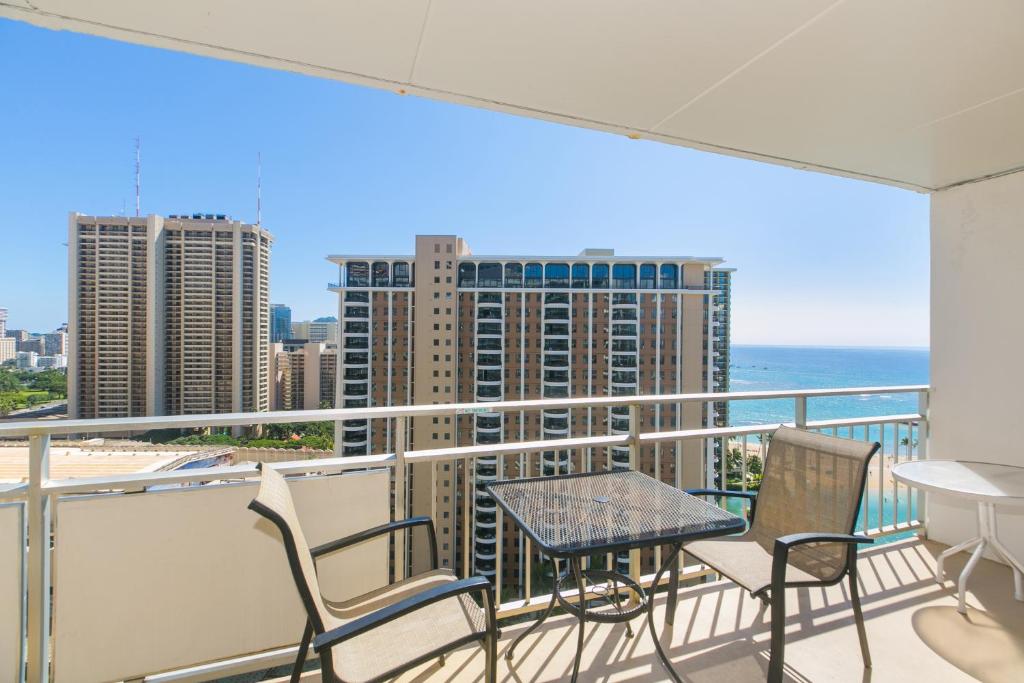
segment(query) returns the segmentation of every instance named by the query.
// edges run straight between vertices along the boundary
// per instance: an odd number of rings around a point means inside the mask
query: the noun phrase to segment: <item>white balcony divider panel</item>
[[[25,548],[26,536],[24,503],[0,504],[0,681],[21,681],[23,672],[23,634],[25,615]]]
[[[1019,420],[1024,372],[1021,349],[1024,338],[1024,318],[1021,314],[1021,294],[1024,290],[1024,271],[1020,265],[1024,249],[1024,171],[935,193],[931,201],[931,374],[929,458],[964,459],[1024,466],[1024,451],[1008,428]],[[928,537],[952,545],[977,535],[975,504],[930,494],[928,501]],[[997,516],[1000,536],[1013,554],[1024,557],[1024,510],[999,509]],[[1005,428],[985,429],[981,425],[1001,425]]]
[[[54,584],[54,678],[60,681],[119,680],[204,662],[264,651],[297,643],[306,620],[277,530],[246,507],[256,492],[256,484],[247,482],[132,494],[114,494],[61,499],[57,506]],[[390,513],[389,471],[380,471],[290,480],[300,520],[311,545],[388,522]],[[326,595],[333,600],[345,599],[388,583],[387,540],[382,538],[342,551],[320,562],[319,580]]]

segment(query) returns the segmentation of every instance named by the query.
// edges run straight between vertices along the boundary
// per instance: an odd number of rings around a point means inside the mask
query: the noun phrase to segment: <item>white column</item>
[[[1020,316],[1020,295],[1024,288],[1024,270],[1019,262],[1024,251],[1024,171],[938,192],[931,198],[931,386],[927,456],[932,459],[964,459],[1024,466],[1024,452],[1014,445],[1013,431],[997,428],[1013,425],[1021,413],[1020,387],[1024,384],[1024,363],[1020,352],[1024,331],[1024,316]],[[928,537],[951,545],[976,535],[976,515],[973,503],[958,503],[940,496],[929,496],[927,511]],[[1024,514],[1000,510],[998,524],[1007,548],[1018,556],[1024,556]]]

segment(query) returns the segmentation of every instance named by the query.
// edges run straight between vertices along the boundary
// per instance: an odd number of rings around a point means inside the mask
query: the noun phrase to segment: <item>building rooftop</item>
[[[53,446],[50,452],[50,462],[51,476],[55,479],[69,479],[85,477],[102,477],[114,475],[143,473],[172,470],[193,459],[205,455],[204,450],[151,450],[147,448],[131,449],[110,449],[75,446]],[[19,483],[27,481],[29,476],[29,446],[6,446],[0,445],[0,483]]]

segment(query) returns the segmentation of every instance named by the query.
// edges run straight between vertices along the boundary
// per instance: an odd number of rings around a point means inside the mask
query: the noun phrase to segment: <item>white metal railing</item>
[[[665,444],[675,444],[674,486],[735,486],[743,489],[756,484],[755,469],[763,465],[768,437],[779,423],[717,428],[696,427],[666,431],[640,431],[638,415],[642,406],[674,405],[681,419],[683,404],[773,399],[793,400],[794,426],[855,438],[882,441],[883,447],[866,485],[859,529],[873,537],[920,528],[924,515],[924,498],[893,482],[887,472],[894,462],[926,456],[928,391],[927,385],[882,387],[573,398],[455,404],[83,420],[41,420],[0,424],[0,437],[29,437],[30,446],[29,483],[0,491],[0,500],[22,500],[28,507],[27,679],[34,682],[47,679],[50,612],[50,543],[59,544],[50,516],[58,496],[116,491],[145,491],[147,487],[245,480],[259,475],[253,465],[57,480],[50,478],[49,463],[50,439],[52,435],[122,433],[171,428],[234,427],[280,423],[357,420],[388,420],[389,453],[276,463],[271,466],[285,474],[334,474],[352,470],[391,468],[394,497],[391,517],[402,520],[409,512],[409,466],[424,463],[450,464],[453,494],[462,497],[461,571],[469,573],[476,458],[494,458],[498,478],[506,477],[506,456],[515,456],[521,477],[541,474],[541,453],[546,450],[568,451],[577,472],[612,466],[612,449],[628,449],[630,467],[638,467],[640,448],[654,446],[653,463],[643,463],[652,475],[665,479],[660,449]],[[596,419],[607,417],[607,426],[588,424],[586,434],[556,439],[409,450],[406,443],[410,418],[486,413],[543,411],[585,408]],[[818,397],[912,393],[918,395],[918,412],[809,422],[806,403]],[[519,578],[511,596],[498,595],[499,618],[544,609],[550,596],[535,592],[534,555],[528,540],[515,531],[521,551]],[[496,582],[502,582],[503,526],[499,511],[494,531]],[[394,544],[396,578],[408,571],[409,538]],[[614,434],[610,408],[628,407],[630,431]],[[653,577],[641,575],[641,554],[637,550],[629,555],[630,572],[647,588]],[[437,467],[431,467],[430,512],[437,519]],[[710,573],[704,566],[682,566],[682,579],[691,579]],[[699,462],[684,463],[683,444],[697,442],[688,455]],[[699,480],[684,481],[684,467],[698,474]],[[654,551],[653,563],[660,564],[660,548]]]

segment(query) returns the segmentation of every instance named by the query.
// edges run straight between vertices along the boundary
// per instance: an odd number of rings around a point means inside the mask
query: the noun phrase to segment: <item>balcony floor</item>
[[[863,605],[874,666],[869,672],[862,667],[857,637],[844,585],[824,589],[790,589],[788,606],[786,666],[787,681],[821,681],[1020,681],[1024,666],[1024,603],[1013,601],[1011,569],[987,560],[981,562],[970,579],[967,617],[957,614],[953,580],[940,586],[932,580],[936,555],[946,546],[914,539],[864,550],[859,563]],[[767,614],[759,615],[759,602],[728,581],[717,581],[681,591],[675,628],[662,636],[671,642],[668,652],[683,680],[710,683],[761,681],[766,676],[769,633]],[[645,620],[635,619],[636,636],[626,640],[624,625],[588,624],[580,681],[661,681],[668,680],[655,653]],[[512,662],[505,660],[502,653],[527,624],[505,627],[499,646],[499,681],[534,682],[568,680],[576,645],[575,620],[565,615],[552,618],[520,645]],[[483,658],[480,647],[469,647],[450,655],[444,668],[430,663],[398,679],[404,683],[433,683],[482,680]],[[947,579],[957,577],[968,556],[962,553],[946,562]],[[662,592],[656,602],[656,625],[662,630],[665,598]]]

